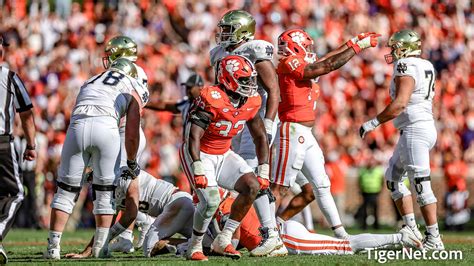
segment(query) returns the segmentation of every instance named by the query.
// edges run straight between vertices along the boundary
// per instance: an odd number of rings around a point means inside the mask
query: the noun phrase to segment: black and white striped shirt
[[[23,83],[19,77],[16,73],[11,71],[7,68],[3,66],[0,66],[0,135],[11,135],[13,131],[13,125],[15,118],[15,112],[23,112],[31,109],[33,106],[27,91]]]

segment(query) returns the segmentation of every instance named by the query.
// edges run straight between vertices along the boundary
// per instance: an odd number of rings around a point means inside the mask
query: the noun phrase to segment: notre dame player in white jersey
[[[191,237],[194,208],[191,195],[187,192],[179,191],[178,188],[169,182],[157,179],[148,173],[142,170],[136,179],[125,170],[115,183],[115,198],[117,209],[122,211],[122,215],[119,221],[112,226],[108,238],[106,242],[113,244],[113,240],[120,234],[127,231],[126,229],[135,219],[137,212],[145,213],[153,217],[154,221],[149,230],[145,233],[146,235],[143,247],[144,257],[150,257],[156,255],[164,248],[175,249],[175,247],[167,244],[170,237],[177,233],[179,233],[187,238]],[[67,254],[66,257],[71,258],[83,258],[91,256],[93,237],[88,246],[80,253],[75,253]],[[128,234],[133,234],[130,230]]]
[[[93,253],[95,257],[101,257],[106,253],[104,247],[115,210],[115,206],[113,198],[114,189],[113,182],[120,172],[120,161],[121,143],[118,125],[123,117],[127,118],[125,129],[125,146],[127,157],[127,166],[133,175],[138,175],[140,170],[136,161],[136,157],[139,144],[140,102],[141,100],[135,89],[142,85],[137,82],[136,68],[131,61],[122,58],[113,62],[110,69],[87,80],[81,88],[76,100],[62,151],[58,175],[58,188],[51,204],[52,209],[47,251],[44,256],[49,259],[60,259],[60,239],[68,218],[72,211],[83,183],[83,174],[86,166],[91,165],[94,170],[92,184],[94,208],[93,212],[96,218],[96,236],[93,247]]]
[[[421,58],[421,40],[418,34],[411,30],[403,30],[393,34],[388,41],[388,45],[391,49],[391,54],[385,56],[387,63],[394,63],[393,71],[394,71],[390,87],[391,102],[379,115],[363,124],[360,129],[360,134],[362,138],[369,132],[373,130],[379,125],[393,119],[393,123],[400,132],[400,138],[389,162],[389,166],[385,174],[387,186],[400,213],[403,217],[404,223],[412,229],[420,240],[423,238],[417,227],[414,214],[411,193],[403,183],[404,178],[408,177],[416,191],[417,200],[424,218],[426,226],[425,236],[423,243],[425,249],[443,250],[444,246],[439,233],[437,221],[437,200],[431,188],[429,152],[435,144],[437,137],[437,133],[432,111],[432,104],[434,96],[435,71],[431,62]]]
[[[221,59],[230,54],[235,54],[243,56],[249,59],[255,66],[258,76],[258,91],[262,98],[262,103],[259,114],[264,121],[266,132],[271,145],[276,132],[276,123],[274,123],[277,112],[279,100],[279,86],[275,68],[272,62],[274,47],[271,43],[261,40],[254,40],[256,22],[252,15],[245,11],[241,10],[232,10],[223,15],[218,24],[219,31],[216,37],[217,46],[210,51],[210,60],[217,73],[217,69],[218,63]],[[286,255],[287,252],[280,238],[276,227],[274,198],[269,189],[266,189],[259,192],[254,204],[262,226],[261,230],[263,236],[268,236],[263,239],[261,245],[249,253],[253,256],[279,256]],[[259,166],[256,154],[256,150],[253,139],[247,127],[242,133],[234,138],[232,142],[232,147],[249,165],[255,169]]]

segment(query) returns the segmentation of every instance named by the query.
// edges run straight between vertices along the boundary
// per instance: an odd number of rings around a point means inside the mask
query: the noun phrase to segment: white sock
[[[431,234],[432,236],[437,237],[439,236],[439,232],[438,223],[435,223],[435,224],[428,226],[426,226],[426,228],[427,232]]]
[[[204,234],[200,236],[195,235],[193,231],[193,233],[190,242],[190,246],[188,248],[193,250],[194,251],[198,250],[201,251],[202,251],[202,243],[204,236]]]
[[[334,234],[336,237],[337,238],[343,239],[348,237],[349,236],[347,232],[346,232],[344,227],[342,226],[339,227],[333,230]]]
[[[49,234],[48,243],[52,245],[59,246],[61,240],[62,234],[62,232],[52,231],[50,231]]]
[[[309,230],[314,230],[314,227],[312,213],[311,208],[309,205],[305,207],[302,212],[303,212],[303,219],[305,223],[306,228]]]
[[[272,219],[272,223],[275,227],[276,225],[276,205],[274,201],[270,203],[270,214],[272,215],[270,215]]]
[[[274,222],[274,218],[272,219],[275,215],[274,211],[272,214],[268,196],[266,194],[259,197],[254,201],[253,205],[255,208],[257,215],[262,226],[263,227],[274,228],[276,227],[276,223]]]
[[[405,224],[412,228],[417,227],[417,226],[414,213],[409,213],[411,214],[407,214],[403,216],[402,217],[402,218]]]
[[[110,228],[98,227],[97,226],[94,238],[93,248],[102,248],[106,242],[109,232]]]
[[[316,197],[316,200],[321,211],[332,228],[333,227],[343,224],[342,223],[342,222],[339,215],[338,210],[332,195],[330,191],[330,187],[322,187],[314,190],[314,193]]]
[[[120,234],[120,238],[121,237],[125,239],[130,240],[133,242],[133,231],[129,229],[126,230]]]
[[[401,241],[397,241],[398,235],[401,240],[401,234],[358,234],[359,235],[352,235],[348,237],[351,246],[354,252],[360,251],[369,248],[376,248],[388,245],[398,244]]]
[[[223,230],[228,230],[233,234],[239,226],[240,224],[240,222],[234,220],[229,218],[226,222],[226,223]]]

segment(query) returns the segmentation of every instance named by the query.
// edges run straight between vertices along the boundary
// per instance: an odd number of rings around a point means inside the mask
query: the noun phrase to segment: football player
[[[412,248],[420,249],[423,245],[417,238],[412,231],[406,228],[395,234],[361,234],[348,236],[346,239],[340,239],[320,234],[311,233],[301,224],[292,220],[283,222],[280,226],[280,231],[285,245],[291,255],[350,255],[366,249],[374,249],[395,248],[401,245]],[[248,250],[252,250],[256,247],[263,237],[258,230],[259,221],[254,209],[252,207],[242,221],[238,229],[234,233],[232,242],[237,249],[245,248]],[[228,218],[235,198],[233,193],[229,193],[226,198],[222,201],[216,214],[216,226],[222,228]],[[207,236],[212,240],[214,230],[209,230]],[[180,253],[185,248],[187,244],[177,246]]]
[[[143,85],[137,88],[137,92],[141,99],[141,112],[148,103],[149,98],[148,83],[148,79],[146,73],[140,66],[135,63],[138,57],[138,52],[137,45],[134,40],[126,36],[120,35],[111,39],[106,43],[104,51],[105,55],[102,59],[104,68],[108,68],[114,61],[120,58],[125,58],[132,62],[137,70],[137,81]],[[152,219],[143,213],[139,212],[135,223],[130,224],[132,230],[135,224],[139,227],[139,233],[137,245],[137,249],[141,247],[146,233],[152,221]],[[137,157],[137,161],[139,162],[142,154],[146,146],[146,138],[141,125],[140,128],[140,142]],[[110,246],[112,250],[118,250],[125,251],[128,247],[128,251],[133,251],[133,247],[129,247],[128,242],[117,241],[112,245]],[[122,119],[119,129],[122,141],[124,140],[125,119]],[[126,159],[124,153],[122,153],[121,167],[126,166]],[[131,236],[126,233],[124,233],[121,240],[128,240]]]
[[[202,77],[197,73],[193,73],[185,82],[180,85],[185,87],[186,96],[178,102],[164,102],[166,101],[150,102],[145,108],[157,111],[168,111],[176,114],[181,113],[184,123],[187,119],[187,115],[191,105],[195,99],[199,96],[200,91],[204,85],[204,81]]]
[[[256,22],[252,15],[245,11],[241,10],[233,10],[224,14],[218,23],[218,33],[216,37],[217,46],[210,51],[210,55],[211,65],[215,67],[217,73],[220,60],[230,54],[235,54],[243,56],[247,58],[255,65],[258,76],[258,92],[262,98],[262,104],[260,108],[259,113],[264,122],[269,144],[271,144],[275,135],[276,125],[275,121],[279,99],[279,90],[277,77],[274,66],[272,62],[274,48],[272,44],[262,40],[254,40]],[[253,256],[264,256],[273,253],[285,254],[286,252],[277,231],[275,217],[275,206],[270,202],[273,198],[269,189],[260,191],[254,204],[263,227],[261,229],[263,235],[269,235],[268,239],[263,239],[262,243],[254,250],[249,253]],[[258,161],[254,142],[249,130],[247,128],[232,141],[232,147],[252,168],[256,169],[258,165]]]
[[[232,208],[230,216],[221,232],[212,243],[212,248],[216,253],[235,258],[240,258],[241,254],[235,250],[231,243],[231,237],[257,196],[258,190],[268,188],[269,184],[268,144],[267,137],[262,119],[257,114],[261,104],[261,96],[256,92],[257,86],[257,73],[252,62],[244,57],[236,55],[225,56],[219,63],[218,80],[218,85],[203,88],[193,105],[186,127],[184,142],[180,151],[180,158],[186,174],[199,200],[194,217],[193,232],[186,259],[193,260],[208,260],[202,251],[202,239],[220,202],[219,186],[226,189],[240,192]],[[253,168],[248,165],[244,159],[230,149],[232,138],[243,130],[247,124],[255,142],[259,162],[256,178]]]
[[[433,100],[435,93],[435,71],[431,62],[421,58],[421,40],[418,34],[412,30],[402,30],[393,34],[388,41],[388,45],[391,49],[391,53],[385,56],[388,64],[393,63],[393,75],[390,86],[391,103],[379,114],[374,118],[364,123],[360,128],[361,138],[381,124],[393,120],[394,125],[400,132],[400,137],[392,157],[389,161],[389,166],[385,174],[388,188],[405,224],[415,232],[421,240],[423,238],[416,224],[411,193],[403,182],[407,175],[417,194],[417,201],[420,207],[426,226],[426,231],[424,241],[424,249],[444,250],[444,246],[439,233],[437,218],[437,200],[431,188],[429,153],[438,138],[432,111]]]
[[[330,181],[325,171],[323,154],[312,132],[315,119],[315,91],[313,87],[314,79],[338,69],[363,50],[377,45],[379,35],[374,33],[364,33],[354,38],[322,58],[318,60],[312,49],[314,42],[306,32],[300,29],[294,29],[283,32],[278,39],[278,52],[281,56],[277,69],[281,98],[278,113],[281,122],[278,132],[278,138],[275,142],[276,155],[272,164],[272,190],[277,200],[277,207],[281,198],[295,182],[296,178],[300,170],[312,186],[318,205],[338,238],[347,238],[347,233],[342,225],[334,200],[330,192]]]
[[[115,198],[117,209],[122,211],[122,215],[119,221],[112,226],[107,241],[111,245],[113,240],[126,229],[129,224],[132,224],[136,216],[137,211],[148,214],[155,219],[149,230],[145,233],[146,235],[143,249],[145,257],[154,256],[160,249],[168,247],[175,253],[175,248],[167,244],[170,237],[177,233],[179,233],[189,239],[192,232],[192,219],[194,212],[194,207],[191,195],[186,192],[180,191],[170,183],[162,180],[157,179],[145,171],[141,171],[137,179],[124,170],[121,177],[116,180],[115,185]],[[68,258],[83,258],[91,256],[93,237],[88,245],[80,254],[73,253],[65,255]],[[127,234],[132,235],[131,230]]]
[[[92,252],[95,257],[102,257],[107,253],[106,242],[115,209],[113,198],[114,184],[115,177],[120,173],[120,163],[121,141],[119,131],[119,124],[122,117],[126,117],[125,134],[126,165],[133,175],[139,175],[140,169],[136,160],[140,137],[139,132],[141,98],[138,94],[136,87],[143,86],[136,81],[137,73],[134,64],[128,60],[122,58],[113,62],[110,69],[87,80],[81,88],[76,100],[66,138],[62,151],[58,175],[58,187],[51,204],[52,209],[47,251],[44,256],[49,259],[60,259],[60,241],[64,228],[81,189],[85,167],[91,164],[94,170],[92,184],[94,208],[93,212],[96,218],[96,232]]]

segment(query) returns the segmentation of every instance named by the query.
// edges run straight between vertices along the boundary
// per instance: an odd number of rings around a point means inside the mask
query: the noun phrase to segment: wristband
[[[265,129],[267,134],[272,135],[273,129],[273,127],[274,121],[268,118],[264,118],[264,123]]]
[[[269,165],[268,163],[264,163],[259,165],[258,164],[257,171],[257,175],[262,178],[265,179],[269,180]]]

